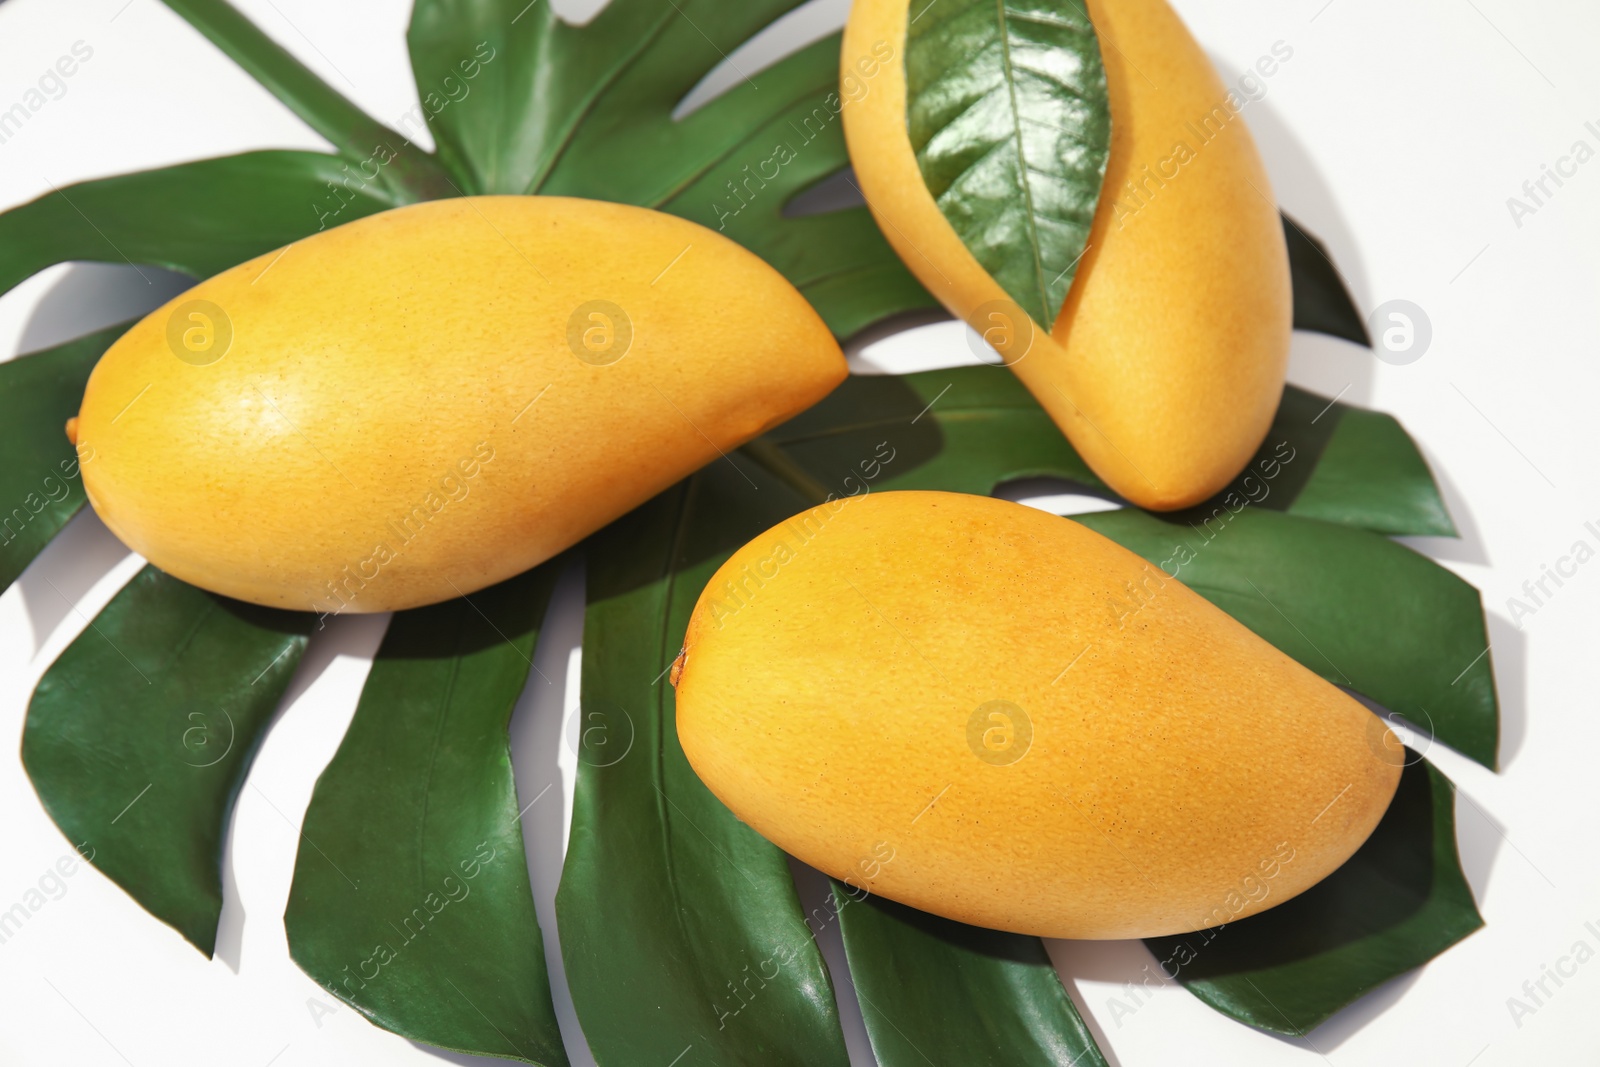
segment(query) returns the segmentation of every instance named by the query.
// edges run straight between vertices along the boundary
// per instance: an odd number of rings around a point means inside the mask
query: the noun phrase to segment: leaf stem
[[[225,0],[163,0],[176,13],[192,25],[317,132],[329,140],[341,155],[355,162],[368,161],[383,147],[394,155],[381,172],[383,181],[404,203],[450,196],[456,191],[436,158],[363,111],[272,39]]]
[[[755,439],[740,447],[739,451],[791,489],[813,506],[825,503],[830,495],[827,488],[767,437],[763,436]]]

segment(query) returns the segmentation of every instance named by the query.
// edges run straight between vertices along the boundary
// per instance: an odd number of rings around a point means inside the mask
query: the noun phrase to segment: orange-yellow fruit
[[[1090,939],[1153,936],[1217,925],[1274,906],[1311,886],[1346,861],[1376,826],[1399,783],[1398,746],[1379,719],[1175,580],[1131,613],[1126,583],[1148,584],[1145,561],[1077,523],[1015,504],[960,494],[894,491],[825,504],[779,525],[738,550],[712,579],[695,608],[675,675],[678,735],[688,759],[707,786],[740,818],[794,856],[865,890],[966,923],[1047,936]]]
[[[961,242],[923,183],[907,132],[904,60],[909,0],[855,0],[842,47],[845,70],[877,69],[885,41],[895,50],[866,93],[843,108],[845,134],[860,187],[886,236],[913,272],[949,310],[995,341],[1009,364],[1094,470],[1122,495],[1144,507],[1166,510],[1194,504],[1222,489],[1248,462],[1270,424],[1283,387],[1292,319],[1292,301],[1285,243],[1271,187],[1240,110],[1244,102],[1224,86],[1206,55],[1164,0],[1088,0],[1088,10],[1100,40],[1112,115],[1112,143],[1100,202],[1074,284],[1051,329],[995,321],[989,304],[1010,300]]]
[[[366,612],[407,608],[469,593],[539,564],[709,461],[818,401],[847,375],[843,356],[827,328],[798,292],[756,256],[709,230],[668,215],[621,205],[555,197],[483,197],[437,201],[391,211],[320,233],[204,281],[134,326],[96,365],[74,426],[88,499],[109,527],[129,546],[178,579],[240,599],[282,608]]]

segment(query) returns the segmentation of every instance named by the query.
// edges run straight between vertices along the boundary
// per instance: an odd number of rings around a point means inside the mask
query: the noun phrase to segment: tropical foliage
[[[899,377],[855,377],[820,405],[654,499],[562,558],[472,597],[395,616],[345,739],[314,791],[285,919],[293,958],[318,982],[387,1029],[437,1046],[546,1064],[566,1063],[527,874],[506,735],[556,576],[568,565],[587,569],[582,690],[583,740],[570,843],[556,907],[565,972],[589,1046],[601,1065],[672,1064],[692,1045],[698,1064],[845,1064],[837,998],[854,992],[885,1067],[923,1063],[925,1043],[963,1064],[1104,1063],[1037,939],[957,926],[835,885],[830,905],[804,911],[786,857],[726,811],[694,776],[676,742],[671,688],[662,681],[702,584],[734,547],[826,494],[923,487],[984,493],[1022,477],[1055,476],[1110,495],[1007,370],[978,366]],[[333,224],[424,198],[472,194],[574,194],[652,206],[723,230],[788,275],[841,337],[932,301],[895,258],[863,207],[795,216],[792,201],[848,166],[838,120],[836,37],[803,48],[679,119],[673,110],[727,55],[799,0],[617,0],[581,29],[524,0],[416,0],[408,43],[433,153],[366,116],[220,0],[166,0],[326,138],[332,153],[263,151],[79,183],[0,215],[0,290],[70,259],[154,264],[201,278]],[[1492,767],[1499,729],[1483,615],[1475,589],[1388,536],[1455,532],[1424,459],[1394,419],[1289,388],[1261,454],[1233,488],[1189,514],[1156,517],[1127,507],[1083,520],[1155,562],[1186,545],[1196,589],[1308,667],[1399,714],[1430,721],[1437,739]],[[125,587],[43,675],[28,711],[23,760],[47,812],[105,874],[206,953],[216,941],[223,834],[251,760],[315,628],[315,619],[228,602],[147,568]],[[1430,959],[1482,924],[1456,860],[1451,784],[1414,759],[1387,818],[1356,858],[1311,892],[1261,916],[1150,945],[1167,972],[1221,1012],[1263,1029],[1300,1034],[1378,984]],[[115,328],[0,365],[0,584],[13,581],[84,504],[76,457],[60,431]],[[1297,325],[1361,342],[1362,321],[1317,241],[1290,223]],[[849,961],[850,990],[837,990],[816,938],[837,922]]]

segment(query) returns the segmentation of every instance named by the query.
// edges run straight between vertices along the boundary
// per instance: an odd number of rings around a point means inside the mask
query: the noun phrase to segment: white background
[[[1429,755],[1456,780],[1463,864],[1489,925],[1430,965],[1376,993],[1301,1041],[1262,1035],[1215,1014],[1176,985],[1155,991],[1130,1015],[1111,1006],[1151,959],[1137,942],[1055,944],[1063,974],[1113,1062],[1132,1067],[1173,1062],[1494,1065],[1595,1063],[1600,1050],[1600,962],[1590,962],[1518,1026],[1506,1002],[1581,939],[1600,951],[1600,863],[1592,796],[1600,734],[1597,678],[1600,563],[1585,568],[1517,629],[1506,602],[1580,538],[1600,543],[1582,524],[1598,519],[1595,324],[1600,160],[1590,162],[1517,227],[1505,202],[1582,139],[1600,149],[1600,66],[1600,8],[1580,0],[1181,0],[1178,6],[1229,82],[1281,39],[1295,50],[1245,115],[1263,148],[1280,202],[1327,242],[1364,312],[1397,297],[1418,303],[1432,320],[1433,347],[1415,364],[1392,367],[1343,342],[1297,334],[1291,376],[1298,384],[1396,414],[1424,448],[1464,537],[1412,541],[1485,591],[1503,710],[1502,772],[1495,775],[1435,745]],[[314,643],[239,800],[225,865],[227,897],[217,959],[208,961],[87,867],[0,949],[0,1063],[266,1066],[439,1063],[440,1056],[379,1030],[328,997],[289,962],[281,920],[302,816],[315,778],[339,742],[386,619],[344,617]],[[0,152],[0,208],[73,181],[259,147],[324,147],[314,135],[156,0],[9,0],[0,6],[0,111],[12,105],[79,39],[95,54]],[[0,767],[0,911],[21,898],[69,847],[43,813],[15,755],[28,696],[40,673],[139,566],[90,514],[83,514],[0,601]],[[403,45],[406,0],[251,0],[240,5],[275,38],[380,119],[392,123],[416,101]],[[569,574],[537,660],[553,684],[530,687],[512,727],[518,753],[560,745],[562,780],[526,816],[531,871],[551,959],[557,959],[552,905],[571,794],[572,750],[558,739],[574,702],[582,585]],[[155,306],[174,291],[159,272],[80,266],[52,269],[0,300],[0,358],[46,346]],[[960,327],[945,323],[877,344],[855,362],[902,370],[969,361]],[[840,23],[848,0],[818,0],[737,62],[745,70]],[[590,1062],[558,981],[558,1001],[575,1064]],[[844,1004],[856,1064],[871,1064],[859,1023]],[[518,788],[529,798],[548,785],[526,770]]]

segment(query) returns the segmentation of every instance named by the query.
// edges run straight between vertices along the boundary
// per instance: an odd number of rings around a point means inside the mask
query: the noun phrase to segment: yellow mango
[[[232,597],[280,608],[364,612],[409,608],[473,592],[544,561],[707,463],[816,402],[846,377],[847,368],[835,339],[803,297],[761,259],[716,233],[672,216],[627,206],[564,197],[455,198],[393,210],[317,234],[204,281],[135,325],[94,367],[74,428],[87,495],[96,512],[128,546],[179,579]]]
[[[1283,388],[1292,322],[1292,299],[1285,241],[1266,172],[1238,107],[1243,101],[1224,86],[1207,57],[1165,0],[1088,0],[1088,11],[1100,40],[1112,118],[1112,141],[1101,197],[1075,280],[1050,332],[1031,322],[965,247],[925,186],[908,136],[904,60],[909,0],[855,0],[843,43],[844,70],[877,70],[875,78],[842,111],[850,154],[865,200],[903,261],[947,308],[988,338],[1093,469],[1116,491],[1141,506],[1162,511],[1191,505],[1220,491],[1248,462],[1270,425]]]
[[[1009,502],[960,494],[888,491],[824,504],[771,529],[736,552],[712,579],[696,605],[674,673],[678,737],[700,779],[742,820],[792,855],[860,888],[965,923],[1044,936],[1091,939],[1155,936],[1213,926],[1269,908],[1307,889],[1347,860],[1378,823],[1399,783],[1399,746],[1380,719],[1175,580],[1129,613],[1130,590],[1149,587],[1146,561],[1075,522]]]

